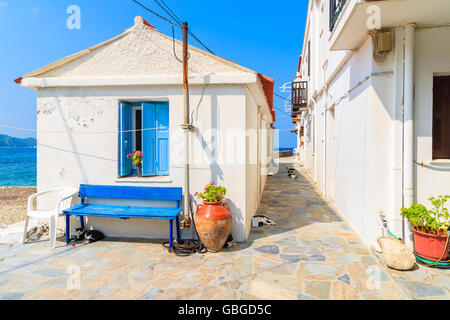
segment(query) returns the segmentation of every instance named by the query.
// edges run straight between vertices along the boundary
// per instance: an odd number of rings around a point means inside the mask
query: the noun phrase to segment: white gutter
[[[413,151],[414,153],[413,136],[413,120],[414,98],[414,49],[415,25],[411,24],[405,25],[405,51],[404,74],[404,99],[403,122],[403,186],[402,201],[404,207],[409,207],[413,204],[414,188],[413,172],[414,162]],[[410,246],[410,238],[407,234],[405,219],[403,217],[402,226],[402,239]]]

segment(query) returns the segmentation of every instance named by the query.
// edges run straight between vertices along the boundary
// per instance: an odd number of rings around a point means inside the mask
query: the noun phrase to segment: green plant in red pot
[[[450,215],[448,210],[445,205],[450,196],[444,195],[437,198],[432,197],[428,199],[432,205],[432,209],[427,208],[421,204],[414,204],[409,208],[402,208],[401,215],[407,219],[412,225],[414,236],[414,245],[416,254],[426,259],[443,261],[447,259],[449,255],[449,243],[447,233],[450,226]]]
[[[195,196],[203,200],[203,204],[198,205],[195,217],[195,223],[198,235],[208,251],[215,252],[221,251],[230,233],[232,225],[232,217],[229,205],[224,202],[227,189],[221,186],[217,186],[215,182],[212,181],[204,188],[203,192],[196,193]]]

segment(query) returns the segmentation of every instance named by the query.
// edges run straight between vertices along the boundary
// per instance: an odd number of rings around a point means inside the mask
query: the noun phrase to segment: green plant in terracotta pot
[[[401,215],[411,223],[414,235],[414,243],[416,254],[424,258],[433,260],[444,259],[448,258],[448,239],[447,235],[450,225],[450,214],[445,205],[450,197],[449,195],[442,195],[437,198],[431,196],[429,200],[432,205],[431,210],[421,204],[414,204],[409,208],[402,208]]]
[[[226,192],[227,194],[227,189],[224,187],[220,186],[216,186],[216,182],[212,181],[204,188],[203,192],[198,193],[195,193],[195,196],[204,201],[204,203],[211,203],[222,202],[225,198]]]
[[[198,235],[205,246],[212,252],[217,252],[221,251],[230,233],[232,225],[232,216],[228,203],[224,203],[225,197],[227,190],[225,187],[219,186],[212,180],[203,190],[204,191],[195,193],[196,197],[203,200],[203,204],[198,205],[195,217],[195,223]]]

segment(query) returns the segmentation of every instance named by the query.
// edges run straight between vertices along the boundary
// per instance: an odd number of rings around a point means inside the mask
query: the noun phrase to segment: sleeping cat
[[[88,240],[88,243],[92,243],[103,240],[105,237],[103,233],[99,231],[95,230],[86,230],[82,228],[77,228],[75,237],[72,240],[72,242],[84,240]]]
[[[265,225],[274,226],[278,225],[272,220],[268,217],[264,215],[255,215],[252,219],[252,227],[261,227]]]

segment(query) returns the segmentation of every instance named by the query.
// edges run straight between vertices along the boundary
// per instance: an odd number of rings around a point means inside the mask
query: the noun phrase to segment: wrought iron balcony
[[[306,110],[308,102],[308,85],[307,81],[296,81],[292,83],[292,117],[295,117],[298,113],[299,115],[302,111]]]
[[[330,31],[332,31],[340,15],[344,5],[346,2],[346,0],[330,0]]]

